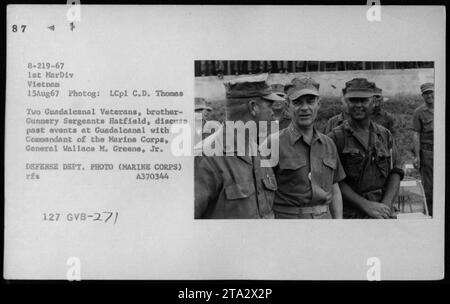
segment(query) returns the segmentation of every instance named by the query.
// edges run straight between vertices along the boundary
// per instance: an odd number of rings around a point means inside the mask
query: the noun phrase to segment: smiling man
[[[420,88],[425,103],[416,109],[413,115],[414,144],[414,149],[415,155],[414,164],[416,168],[420,169],[428,207],[429,214],[432,215],[433,195],[433,144],[434,128],[433,124],[434,110],[434,83],[423,83]]]
[[[340,184],[344,205],[344,218],[388,218],[392,217],[391,208],[398,193],[400,181],[404,174],[398,157],[394,140],[389,130],[373,122],[370,118],[373,105],[373,96],[377,94],[375,84],[364,78],[356,78],[347,82],[343,92],[350,118],[331,131],[328,136],[334,140],[347,176]]]
[[[302,78],[292,80],[292,85],[287,92],[292,121],[288,127],[271,136],[270,141],[279,140],[279,162],[274,168],[278,186],[275,196],[274,207],[275,217],[279,219],[319,219],[342,218],[342,199],[338,183],[345,178],[345,173],[339,160],[337,150],[332,140],[315,129],[313,125],[320,107],[319,94],[319,84],[311,78]]]

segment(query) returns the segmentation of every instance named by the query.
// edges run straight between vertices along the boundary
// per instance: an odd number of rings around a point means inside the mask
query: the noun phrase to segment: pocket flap
[[[253,183],[241,183],[237,184],[232,184],[225,187],[225,191],[226,197],[228,200],[241,199],[246,198],[253,194],[255,192],[255,188]]]
[[[385,149],[381,149],[377,151],[377,156],[380,158],[386,158],[391,156],[390,153],[391,152]]]
[[[276,191],[277,189],[277,184],[276,180],[274,176],[270,176],[270,177],[263,178],[263,183],[266,189],[273,191]]]
[[[307,165],[307,162],[305,158],[301,157],[298,157],[294,158],[288,158],[280,159],[279,164],[280,169],[285,170],[296,170],[303,167]]]
[[[324,164],[334,170],[335,170],[337,165],[336,160],[335,158],[324,158],[323,161]]]

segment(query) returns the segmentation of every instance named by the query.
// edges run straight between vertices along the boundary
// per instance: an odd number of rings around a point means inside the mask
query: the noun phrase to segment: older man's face
[[[318,96],[307,94],[309,95],[304,95],[296,99],[291,101],[290,107],[293,120],[299,128],[307,128],[312,126],[317,116],[318,111],[320,107],[319,97]]]

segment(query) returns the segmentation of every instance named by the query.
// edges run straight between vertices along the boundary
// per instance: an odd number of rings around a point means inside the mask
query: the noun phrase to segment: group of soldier
[[[264,80],[254,79],[225,83],[226,95],[226,121],[257,122],[278,121],[279,131],[272,133],[262,142],[245,135],[245,153],[238,153],[235,142],[226,142],[225,132],[217,132],[203,139],[201,145],[215,144],[222,146],[226,155],[195,156],[195,218],[228,219],[273,218],[282,219],[328,219],[351,218],[356,219],[375,218],[380,219],[395,218],[396,211],[394,205],[404,173],[393,136],[394,118],[379,106],[385,99],[376,84],[364,78],[355,78],[347,82],[342,91],[342,99],[345,106],[342,113],[330,119],[322,133],[314,125],[321,103],[319,92],[320,84],[310,77],[294,78],[288,85],[270,85]],[[431,82],[419,86],[425,102],[413,114],[415,166],[420,169],[425,190],[429,213],[432,211],[433,141],[433,120],[434,86]],[[270,146],[280,147],[274,151],[277,161],[270,167],[261,165],[263,160],[259,151]],[[196,110],[209,111],[203,99],[196,99]]]

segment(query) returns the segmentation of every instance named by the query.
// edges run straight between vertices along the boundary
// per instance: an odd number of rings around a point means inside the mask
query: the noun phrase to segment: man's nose
[[[304,103],[300,105],[299,108],[301,111],[305,111],[308,110],[308,105],[305,103]]]

